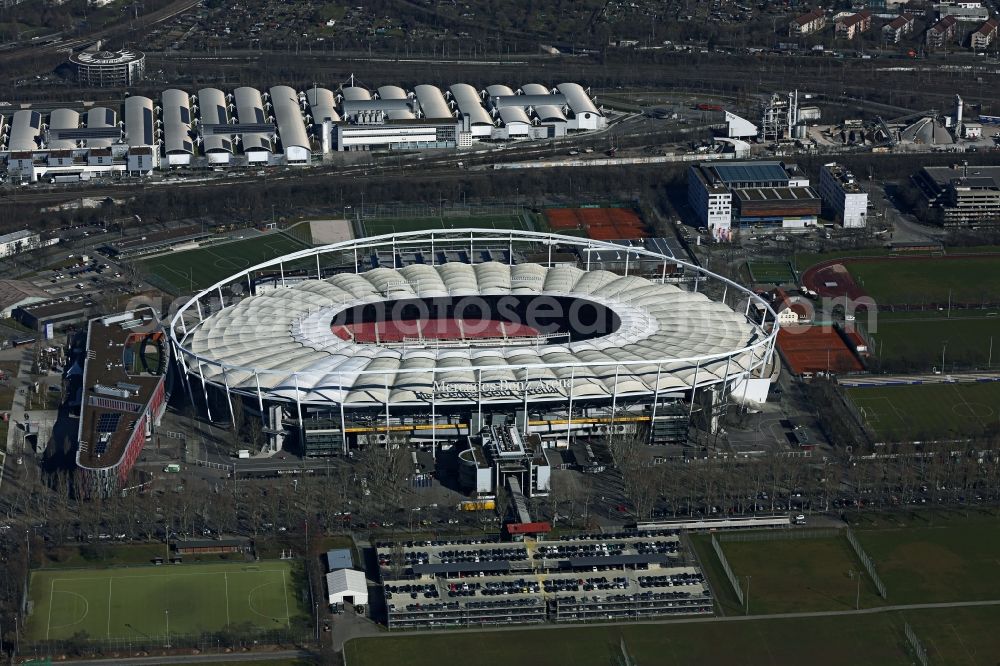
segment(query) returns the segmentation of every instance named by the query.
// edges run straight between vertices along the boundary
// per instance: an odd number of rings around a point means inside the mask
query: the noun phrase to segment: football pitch
[[[41,570],[32,573],[30,587],[33,610],[25,628],[29,640],[64,639],[84,634],[93,640],[160,637],[170,635],[196,635],[231,628],[249,632],[289,628],[303,612],[298,605],[291,563],[283,561],[263,561],[252,565],[243,563],[149,566],[94,570]]]
[[[949,319],[946,314],[934,311],[930,317],[928,313],[911,313],[920,316],[902,316],[910,313],[878,313],[877,332],[872,334],[874,352],[882,362],[893,368],[924,371],[941,364],[942,351],[945,351],[945,369],[950,372],[953,368],[985,368],[992,363],[992,341],[997,343],[998,361],[1000,361],[1000,316],[987,316],[987,310],[954,311]]]
[[[981,434],[992,426],[1000,425],[1000,382],[978,382],[974,383],[951,383],[845,388],[846,393],[881,440],[889,442],[902,441],[930,441],[952,439],[962,439]]]
[[[892,259],[849,262],[845,264],[856,282],[879,304],[900,304],[947,303],[950,295],[952,303],[962,303],[972,305],[1000,300],[1000,257],[978,257],[955,259]]]
[[[756,260],[747,262],[752,281],[756,283],[777,284],[793,284],[797,282],[797,277],[790,262],[782,261],[766,261]]]
[[[221,243],[207,247],[166,254],[136,262],[139,273],[155,285],[176,294],[187,293],[208,287],[232,274],[273,258],[310,247],[302,241],[282,233],[272,233],[243,240]]]
[[[441,230],[467,228],[494,230],[512,230],[535,231],[535,226],[518,214],[502,214],[500,215],[489,215],[454,217],[449,216],[439,217],[422,217],[418,218],[408,217],[364,219],[363,223],[363,236],[375,236],[387,234],[426,230]]]

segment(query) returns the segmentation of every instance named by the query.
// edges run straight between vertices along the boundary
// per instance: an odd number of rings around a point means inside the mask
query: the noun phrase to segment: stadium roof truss
[[[535,232],[461,229],[413,232],[359,239],[295,252],[248,268],[200,292],[180,307],[169,323],[169,334],[179,363],[190,380],[224,390],[228,399],[233,392],[255,398],[263,410],[264,400],[293,403],[301,418],[302,404],[324,405],[334,409],[370,409],[389,413],[389,405],[436,409],[444,405],[488,405],[531,403],[582,400],[614,402],[627,396],[658,401],[662,395],[684,395],[704,386],[728,386],[765,370],[772,357],[778,329],[774,312],[762,298],[736,283],[668,255],[632,247],[622,275],[590,268],[590,254],[622,249],[613,243]],[[482,345],[368,344],[333,334],[334,316],[350,308],[405,299],[506,297],[551,297],[597,303],[616,314],[619,323],[614,330],[586,339],[485,340]],[[455,261],[361,271],[364,261],[377,253],[421,251],[434,262],[446,251],[476,257],[488,249],[508,257],[541,252],[563,252],[569,246],[580,252],[582,267],[487,261],[473,264]],[[680,262],[696,277],[694,291],[657,279],[630,274],[630,261],[644,262],[646,275],[662,262],[664,276]],[[241,297],[234,295],[234,285],[245,287],[263,274],[275,276],[276,288]],[[333,257],[355,267],[328,275],[319,269],[324,256],[327,266]],[[715,280],[723,295],[721,302],[709,299],[696,285]],[[315,274],[293,277],[290,263],[301,273],[303,266],[315,266]],[[761,322],[750,316],[752,301],[764,315]],[[456,391],[438,391],[441,385],[466,387]],[[520,387],[512,392],[494,390],[498,385]]]

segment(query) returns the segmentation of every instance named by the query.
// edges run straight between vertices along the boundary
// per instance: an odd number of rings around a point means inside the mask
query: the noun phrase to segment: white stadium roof
[[[427,404],[435,383],[479,385],[485,402],[510,402],[509,396],[486,397],[488,385],[524,381],[538,382],[543,389],[532,397],[538,401],[566,399],[571,389],[578,399],[674,392],[726,381],[759,365],[773,346],[773,337],[726,305],[698,293],[635,276],[566,266],[453,262],[437,265],[415,264],[398,269],[378,268],[362,273],[342,273],[322,280],[310,279],[247,298],[206,317],[194,330],[178,324],[186,307],[175,316],[170,331],[179,338],[191,372],[221,386],[270,399],[320,403],[341,403],[348,407]],[[552,342],[551,338],[524,344],[487,343],[455,346],[413,343],[394,346],[359,343],[336,336],[330,328],[335,315],[358,305],[401,299],[478,295],[532,295],[577,298],[605,306],[618,316],[621,325],[610,334],[578,341]],[[467,394],[438,399],[438,404],[472,402]],[[288,260],[321,252],[323,248],[290,255]]]

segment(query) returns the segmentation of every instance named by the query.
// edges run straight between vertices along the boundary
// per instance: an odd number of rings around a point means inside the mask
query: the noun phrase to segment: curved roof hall
[[[525,111],[523,107],[513,106],[501,107],[495,103],[495,98],[510,97],[515,97],[514,91],[508,86],[500,84],[495,84],[487,87],[492,106],[503,121],[506,126],[515,123],[530,124],[530,119]]]
[[[347,86],[340,89],[344,100],[349,101],[366,101],[372,99],[371,93],[365,88],[358,86]]]
[[[233,97],[239,125],[266,125],[271,122],[264,111],[263,100],[259,90],[249,87],[241,87],[234,90]],[[273,130],[266,132],[248,132],[242,133],[241,138],[244,152],[251,150],[261,150],[272,152],[274,148],[272,138]]]
[[[49,117],[49,130],[68,130],[80,128],[80,114],[75,110],[60,108],[52,111]],[[47,145],[50,150],[69,150],[77,147],[77,139],[60,139],[50,138]]]
[[[167,89],[162,92],[161,97],[162,106],[161,117],[164,134],[164,147],[167,154],[194,153],[194,146],[191,136],[191,125],[192,117],[188,92],[177,89]]]
[[[319,125],[328,120],[336,123],[342,119],[336,110],[336,102],[334,93],[330,89],[317,87],[306,90],[306,99],[309,106],[313,124]]]
[[[536,104],[533,108],[535,115],[544,122],[566,122],[566,116],[562,109],[554,99],[552,104]],[[525,95],[536,96],[551,96],[551,92],[543,85],[535,83],[530,83],[522,86],[521,89]]]
[[[234,152],[234,146],[231,134],[217,133],[211,127],[230,125],[230,118],[226,96],[222,91],[216,88],[204,88],[198,91],[198,102],[203,148],[206,153],[215,152]]]
[[[489,114],[482,105],[479,95],[475,88],[468,84],[462,83],[452,85],[449,89],[461,113],[469,115],[471,124],[476,125],[487,124],[492,125],[493,121]]]
[[[298,96],[295,90],[288,86],[275,86],[270,89],[271,104],[278,124],[278,134],[284,149],[294,146],[309,150],[311,147],[305,127]]]
[[[414,91],[421,111],[424,118],[434,120],[452,119],[454,115],[448,105],[442,92],[437,86],[427,84],[423,84],[415,87]]]
[[[12,152],[33,151],[38,149],[42,131],[41,129],[42,117],[39,112],[31,110],[18,110],[13,115],[10,122],[10,127],[7,149]]]
[[[129,147],[151,146],[156,145],[154,126],[154,108],[153,101],[147,97],[133,95],[127,98],[124,104],[126,141]]]
[[[584,113],[591,113],[599,116],[603,116],[583,87],[576,83],[562,83],[557,86],[557,90],[565,96],[567,103],[575,116]]]
[[[112,128],[117,127],[117,115],[115,111],[109,108],[103,107],[93,107],[86,112],[86,127],[89,129]],[[86,141],[86,147],[91,148],[105,148],[109,147],[114,143],[114,139],[108,138],[88,138]]]

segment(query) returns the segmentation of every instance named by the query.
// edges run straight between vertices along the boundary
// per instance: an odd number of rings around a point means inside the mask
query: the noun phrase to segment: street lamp
[[[166,628],[166,637],[165,648],[171,648],[169,637],[169,610],[165,610]]]

